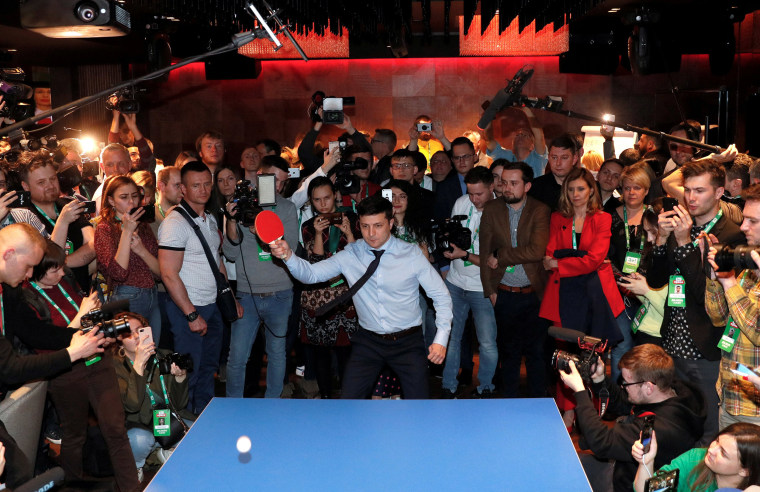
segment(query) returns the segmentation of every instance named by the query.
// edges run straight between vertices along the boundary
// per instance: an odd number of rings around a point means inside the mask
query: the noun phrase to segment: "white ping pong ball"
[[[238,438],[236,446],[239,453],[247,453],[251,450],[252,444],[250,438],[247,436],[242,436]]]

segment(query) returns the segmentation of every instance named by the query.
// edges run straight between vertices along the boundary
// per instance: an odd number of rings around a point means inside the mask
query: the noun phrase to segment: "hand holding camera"
[[[656,433],[652,430],[651,440],[649,444],[649,451],[645,453],[645,446],[642,442],[641,438],[633,443],[631,452],[632,456],[636,462],[645,466],[648,470],[652,470],[653,463],[657,453],[657,446]]]
[[[72,337],[70,345],[67,349],[72,363],[78,360],[88,358],[91,356],[104,351],[102,346],[104,342],[104,334],[96,330],[92,330],[88,332],[77,331]]]
[[[58,217],[56,223],[70,224],[77,220],[85,211],[85,202],[81,202],[74,200],[66,204],[61,210]]]

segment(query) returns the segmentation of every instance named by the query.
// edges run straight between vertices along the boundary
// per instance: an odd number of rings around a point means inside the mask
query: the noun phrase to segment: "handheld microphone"
[[[64,480],[64,470],[60,467],[55,467],[35,477],[18,487],[14,489],[14,492],[44,492],[52,490],[55,487],[63,484]]]

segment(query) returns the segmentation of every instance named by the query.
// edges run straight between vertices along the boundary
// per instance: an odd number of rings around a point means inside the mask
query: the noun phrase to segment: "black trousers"
[[[396,340],[386,340],[360,327],[352,337],[352,351],[345,370],[342,395],[342,399],[364,399],[369,397],[381,371],[386,364],[398,375],[401,385],[403,397],[407,399],[429,399],[427,367],[427,353],[422,330]]]

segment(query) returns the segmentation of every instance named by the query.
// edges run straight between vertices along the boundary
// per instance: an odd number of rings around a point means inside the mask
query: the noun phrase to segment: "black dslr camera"
[[[453,244],[463,250],[468,250],[472,244],[472,232],[461,224],[462,221],[467,219],[467,215],[457,215],[452,217],[444,219],[431,219],[429,228],[435,247],[434,254],[441,254],[446,251],[453,252]]]
[[[344,106],[355,105],[355,97],[326,97],[324,92],[318,91],[312,95],[312,103],[310,115],[313,122],[323,122],[329,124],[342,124],[344,119]],[[319,108],[323,108],[323,114],[321,119],[317,112]]]
[[[172,363],[176,364],[179,369],[189,372],[193,372],[193,361],[189,354],[181,354],[174,352],[158,358],[158,366],[161,374],[171,374],[171,365]]]
[[[262,211],[262,207],[275,205],[276,201],[276,182],[274,174],[262,174],[257,176],[257,185],[255,189],[251,187],[251,181],[243,179],[237,182],[233,195],[229,203],[235,203],[236,205],[231,214],[223,210],[228,217],[236,221],[245,227],[250,227],[254,225],[256,216]]]
[[[591,381],[591,377],[595,364],[599,361],[600,355],[606,350],[607,342],[595,337],[585,336],[586,337],[577,339],[578,345],[581,350],[579,355],[556,349],[552,356],[552,366],[555,370],[562,371],[568,374],[571,372],[569,362],[573,361],[579,373],[584,381],[588,383]]]
[[[88,313],[81,317],[81,323],[82,331],[86,333],[94,329],[100,329],[106,338],[115,338],[121,334],[130,333],[129,319],[125,316],[114,318],[115,313],[127,311],[129,307],[129,300],[109,302],[98,309],[93,309]]]
[[[8,118],[15,121],[23,120],[34,116],[35,108],[31,101],[34,92],[31,87],[22,83],[25,78],[25,72],[20,68],[0,68],[0,95],[5,103],[4,107],[0,112],[0,119],[4,118]]]
[[[336,185],[342,195],[348,195],[354,193],[358,193],[361,189],[360,179],[352,174],[352,171],[357,170],[367,169],[370,163],[365,159],[361,157],[357,157],[352,161],[346,162],[342,162],[336,166],[335,170],[336,180]]]
[[[760,253],[760,246],[739,245],[733,248],[727,245],[716,244],[712,246],[717,249],[717,253],[715,257],[715,262],[718,267],[718,271],[727,271],[737,269],[741,270],[746,269],[757,269],[758,267],[752,259],[750,255],[751,251],[755,250]]]
[[[140,110],[140,105],[136,97],[138,90],[133,87],[128,87],[115,92],[108,97],[106,101],[106,109],[110,111],[117,110],[123,114],[137,114]],[[139,91],[144,91],[144,89],[140,89]]]

